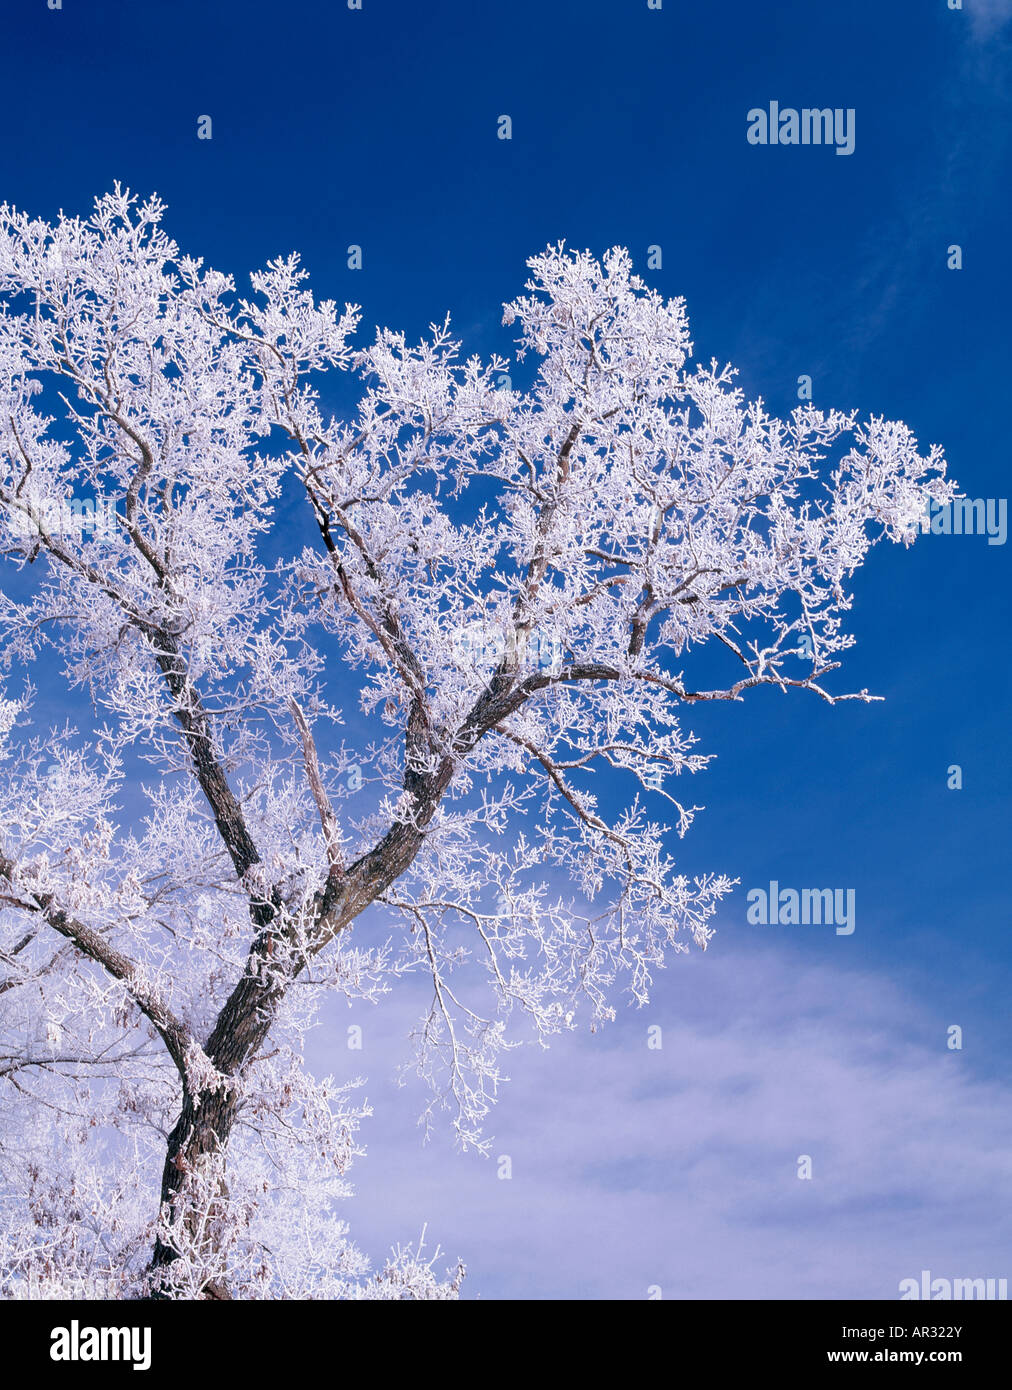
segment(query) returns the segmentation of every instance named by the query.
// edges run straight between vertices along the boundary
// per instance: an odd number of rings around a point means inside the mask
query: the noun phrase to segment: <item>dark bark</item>
[[[342,873],[332,871],[319,898],[317,926],[308,955],[316,954],[408,869],[424,841],[424,831],[452,774],[452,765],[447,759],[435,776],[417,783],[411,824],[397,823],[378,844]],[[269,927],[260,932],[249,953],[245,970],[220,1012],[204,1049],[212,1065],[226,1078],[235,1078],[263,1045],[290,984],[307,964],[307,958],[291,959]],[[161,1202],[169,1205],[171,1227],[190,1218],[186,1205],[186,1178],[203,1159],[226,1150],[238,1114],[238,1096],[227,1080],[221,1086],[195,1095],[185,1083],[181,1111],[168,1141],[161,1186]],[[157,1239],[151,1262],[155,1298],[171,1296],[159,1277],[179,1256],[172,1243]],[[220,1278],[209,1280],[207,1297],[229,1296]]]

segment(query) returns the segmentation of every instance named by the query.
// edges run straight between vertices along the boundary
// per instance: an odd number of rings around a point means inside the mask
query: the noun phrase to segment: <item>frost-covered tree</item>
[[[0,1165],[0,1285],[5,1296],[455,1297],[460,1278],[408,1247],[372,1277],[337,1214],[364,1111],[353,1083],[308,1075],[302,1042],[326,993],[376,1001],[406,972],[427,972],[432,990],[410,1060],[432,1088],[427,1118],[446,1105],[462,1146],[481,1146],[504,1049],[611,1016],[616,990],[642,1004],[666,953],[706,945],[728,877],[678,873],[668,850],[699,808],[675,796],[675,778],[706,767],[682,709],[770,685],[846,701],[825,684],[849,645],[847,581],[877,539],[911,542],[927,505],[953,496],[937,447],[922,456],[904,424],[800,407],[783,421],[743,398],[729,367],[686,365],[691,347],[683,304],[647,289],[620,248],[599,259],[558,246],[532,258],[526,295],[505,307],[529,389],[512,388],[505,358],[463,359],[446,321],[416,345],[388,329],[356,348],[357,309],[313,298],[296,255],[253,275],[251,298],[165,237],[159,200],[140,204],[118,188],[85,219],[38,220],[0,208],[0,539],[10,576],[0,603],[7,690],[0,708],[0,1080],[4,1109]],[[39,719],[32,675],[79,717],[62,729]],[[690,674],[708,642],[706,684]],[[339,700],[357,734],[345,738]]]

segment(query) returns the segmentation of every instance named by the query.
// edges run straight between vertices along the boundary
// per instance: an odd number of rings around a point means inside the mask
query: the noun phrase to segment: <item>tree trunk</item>
[[[180,1255],[170,1233],[178,1231],[178,1244],[192,1238],[202,1218],[192,1190],[206,1168],[225,1157],[239,1102],[235,1088],[227,1082],[196,1093],[185,1084],[180,1115],[169,1137],[159,1199],[168,1209],[170,1240],[157,1237],[150,1266],[153,1298],[173,1298],[170,1270]],[[222,1009],[203,1050],[214,1068],[225,1078],[236,1077],[265,1041],[289,986],[308,962],[306,955],[286,966],[275,958],[274,945],[278,934],[266,926],[259,931],[248,956],[246,969]],[[381,841],[343,873],[332,871],[319,898],[318,927],[308,954],[318,952],[411,865],[423,841],[423,830],[450,778],[450,769],[444,765],[431,781],[420,785],[414,800],[414,824],[395,823]],[[217,1269],[214,1248],[207,1248],[211,1259],[204,1297],[229,1298],[224,1280],[225,1268]],[[264,904],[256,904],[262,922]]]
[[[203,1198],[192,1190],[204,1171],[217,1160],[223,1160],[237,1113],[236,1089],[227,1083],[197,1093],[184,1086],[181,1112],[169,1136],[161,1183],[160,1204],[168,1207],[170,1230],[177,1233],[181,1244],[194,1239],[200,1214],[193,1206]],[[237,1076],[247,1059],[254,1056],[265,1040],[289,983],[277,973],[267,973],[269,933],[251,949],[247,970],[223,1008],[204,1050],[215,1069],[225,1077]],[[159,1278],[160,1272],[167,1271],[180,1255],[175,1243],[158,1236],[149,1268],[154,1277],[153,1297],[171,1297],[170,1284]],[[209,1274],[206,1297],[228,1297],[222,1268]],[[214,1247],[206,1249],[213,1268]]]

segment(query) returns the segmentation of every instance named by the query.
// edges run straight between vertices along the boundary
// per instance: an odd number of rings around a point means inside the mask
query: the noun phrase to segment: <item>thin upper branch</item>
[[[318,810],[329,864],[338,873],[344,873],[344,863],[340,845],[340,833],[336,816],[321,777],[317,752],[312,733],[301,707],[295,699],[291,697],[289,704],[298,729],[302,745],[307,778]]]

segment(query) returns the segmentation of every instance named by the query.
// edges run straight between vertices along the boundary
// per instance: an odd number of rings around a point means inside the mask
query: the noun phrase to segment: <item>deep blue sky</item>
[[[418,332],[448,309],[469,350],[510,351],[499,306],[521,290],[525,257],[556,239],[598,251],[622,242],[661,291],[685,296],[698,357],[733,361],[747,390],[783,412],[795,405],[797,376],[812,375],[815,403],[905,419],[923,443],[940,442],[965,493],[989,499],[1008,495],[1012,2],[973,0],[954,13],[943,0],[780,0],[775,4],[626,0],[519,0],[484,6],[457,0],[365,0],[362,12],[331,3],[69,0],[55,13],[41,0],[7,0],[4,17],[4,137],[0,146],[0,197],[40,215],[83,211],[116,180],[168,201],[167,228],[185,250],[241,277],[278,253],[301,252],[318,295],[361,302],[365,321]],[[926,537],[910,551],[877,548],[857,579],[852,628],[860,638],[834,688],[875,690],[886,704],[836,706],[762,692],[744,704],[693,710],[692,725],[719,761],[690,788],[708,809],[676,852],[685,871],[722,870],[743,880],[704,962],[672,962],[651,1021],[685,1020],[688,984],[702,1031],[729,1026],[730,978],[763,980],[782,1010],[755,1022],[754,1057],[805,1016],[837,1009],[822,1038],[852,1036],[841,1000],[877,997],[881,1010],[856,1024],[889,1055],[914,1047],[924,1068],[958,1062],[947,1130],[968,1126],[967,1151],[986,1150],[990,1133],[965,1119],[959,1086],[1007,1086],[1009,1049],[1008,546],[989,546],[984,537]],[[460,1225],[458,1245],[483,1292],[567,1293],[573,1279],[562,1256],[600,1205],[600,1174],[577,1157],[559,1182],[587,1199],[539,1262],[539,1283],[522,1268],[528,1246],[508,1244],[523,1218],[494,1203]],[[852,886],[857,892],[857,932],[746,925],[744,890],[775,878],[788,886]],[[751,147],[745,140],[747,110],[769,103],[856,109],[856,150]],[[631,1196],[603,1237],[615,1270],[655,1224],[679,1220],[677,1203],[637,1160],[637,1122],[631,1110],[601,1121],[630,1135],[618,1168],[655,1203],[646,1215]],[[981,1204],[956,1222],[946,1258],[970,1265],[992,1235],[985,1213],[1008,1199],[1008,1167],[971,1167],[961,1180]],[[867,1269],[822,1290],[885,1296],[932,1251],[916,1245],[937,1211],[927,1198],[899,1255],[883,1248],[881,1291]],[[728,1268],[763,1271],[765,1245],[735,1245],[731,1169],[707,1188],[730,1184],[718,1217]],[[616,1061],[636,1016],[607,1042],[583,1041],[549,1087]],[[455,1240],[453,1184],[496,1182],[457,1159],[443,1192],[434,1169],[426,1196]],[[368,1189],[370,1159],[361,1166],[366,1235],[385,1242],[382,1191]],[[516,1087],[503,1113],[520,1136],[539,1102]],[[643,1297],[635,1264],[627,1285],[590,1280],[582,1292]],[[774,1292],[804,1294],[813,1283],[789,1260]],[[963,1025],[966,1050],[955,1059],[943,1047],[947,1024]],[[932,1142],[912,1102],[903,1139]],[[660,1121],[682,1131],[676,1091]],[[946,790],[948,764],[962,765],[964,789]],[[946,269],[949,244],[963,246],[964,269]],[[808,1081],[861,1095],[855,1079]],[[663,247],[663,270],[646,271],[649,245]],[[348,244],[362,245],[364,269],[347,269]],[[788,1168],[806,1140],[783,1136]],[[213,117],[213,140],[197,141],[200,115]],[[512,141],[495,138],[500,114],[512,117]],[[696,1287],[719,1294],[725,1265]],[[546,1177],[544,1211],[561,1211]],[[903,1206],[902,1166],[889,1199]],[[870,1211],[869,1187],[847,1199]],[[856,1112],[842,1108],[839,1123],[850,1134]]]

